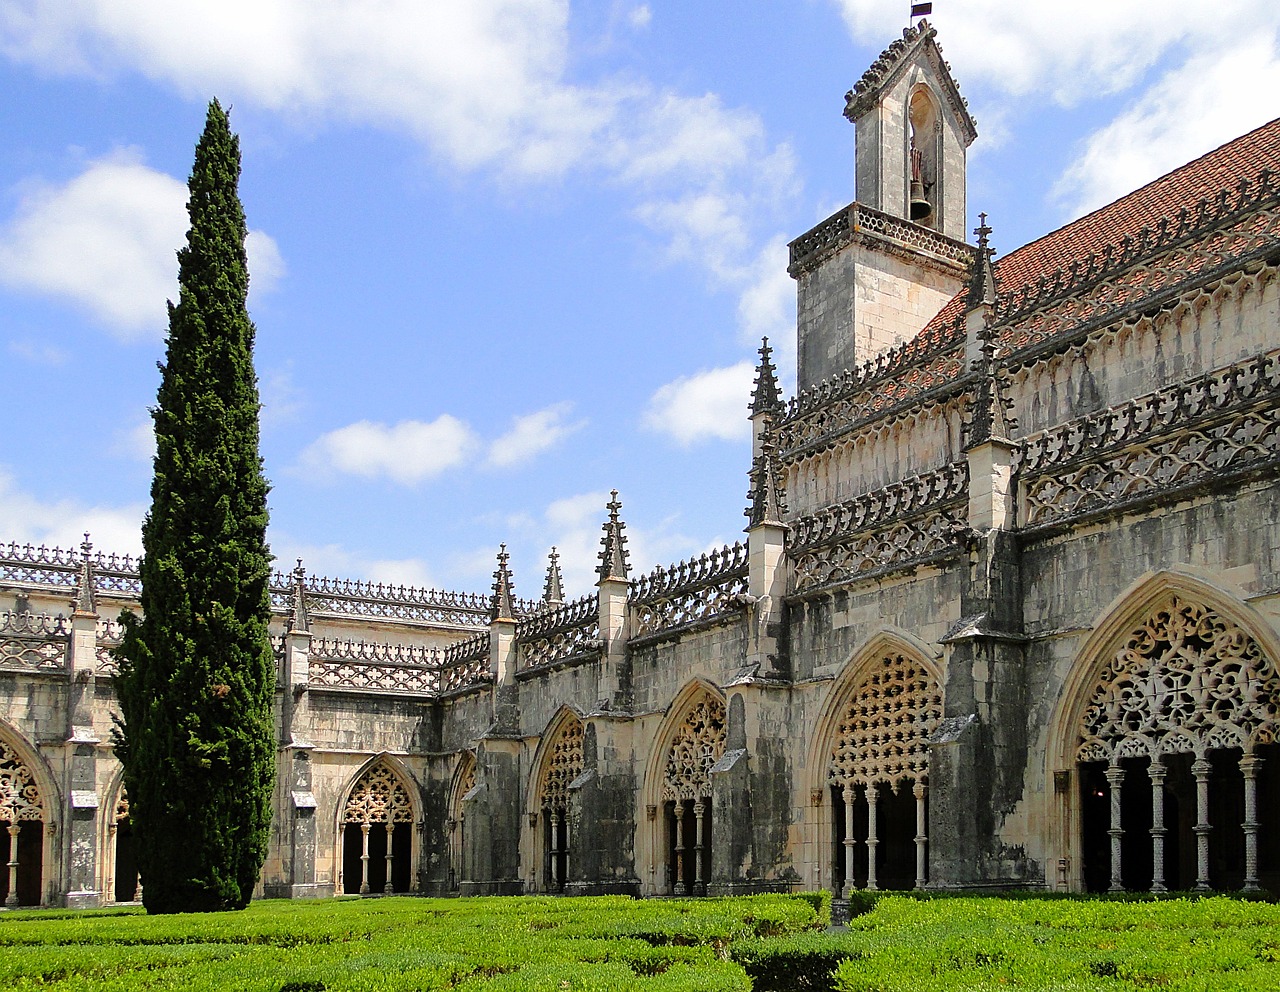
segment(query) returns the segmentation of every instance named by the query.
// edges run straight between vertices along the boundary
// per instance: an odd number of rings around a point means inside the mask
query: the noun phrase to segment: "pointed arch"
[[[1053,843],[1061,858],[1060,884],[1094,890],[1150,889],[1158,892],[1170,887],[1280,889],[1280,847],[1261,826],[1280,812],[1280,751],[1275,744],[1280,728],[1280,640],[1271,624],[1232,592],[1187,568],[1149,572],[1111,602],[1079,649],[1058,696],[1047,739],[1045,775],[1056,783],[1049,811]]]
[[[0,721],[0,840],[3,844],[0,861],[7,869],[0,878],[5,906],[34,905],[43,903],[47,876],[52,863],[51,825],[56,824],[61,801],[52,775],[42,759],[17,730],[5,721]]]
[[[942,139],[942,104],[936,92],[924,79],[919,79],[909,90],[905,106],[905,135],[907,143],[907,216],[911,221],[933,229],[941,229],[944,177]],[[929,204],[926,211],[918,206],[921,202]],[[917,181],[921,184],[919,189],[912,190]]]
[[[579,711],[566,704],[553,716],[543,734],[532,765],[533,769],[527,790],[528,818],[533,831],[532,865],[540,866],[540,877],[534,877],[534,888],[546,891],[563,891],[568,878],[570,853],[569,786],[583,771],[585,726]]]
[[[415,824],[421,819],[415,779],[395,756],[384,752],[368,759],[348,782],[337,811],[338,858],[342,867],[339,884],[340,891],[364,894],[380,891],[386,894],[413,889],[415,854]]]
[[[104,793],[105,802],[102,808],[100,832],[101,842],[99,863],[102,867],[101,893],[103,901],[120,903],[140,901],[142,888],[138,871],[122,765],[112,773]]]
[[[476,786],[477,776],[477,762],[474,750],[465,749],[459,753],[450,785],[446,824],[448,832],[450,857],[448,887],[450,891],[458,891],[462,882],[466,836],[463,800]]]
[[[653,827],[650,838],[651,861],[662,865],[666,881],[656,884],[656,891],[703,894],[714,856],[711,847],[711,769],[724,753],[727,733],[727,703],[721,689],[702,679],[691,680],[673,699],[655,737],[646,772],[645,793]]]
[[[829,865],[833,889],[840,890],[858,884],[867,887],[922,888],[927,880],[927,794],[929,741],[943,717],[942,673],[927,645],[904,631],[886,627],[872,635],[854,654],[834,682],[823,707],[810,746],[808,763],[815,854]]]

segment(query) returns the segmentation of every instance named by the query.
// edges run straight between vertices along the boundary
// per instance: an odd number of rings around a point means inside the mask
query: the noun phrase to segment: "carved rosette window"
[[[1274,741],[1280,716],[1280,680],[1275,663],[1264,655],[1259,644],[1237,625],[1205,605],[1172,595],[1133,630],[1106,667],[1085,710],[1080,729],[1079,761],[1110,761],[1121,758],[1178,753],[1204,754],[1209,749],[1241,748],[1249,752],[1256,745]]]
[[[543,809],[568,810],[568,786],[581,774],[583,767],[583,743],[584,731],[582,723],[576,719],[570,719],[562,726],[551,749],[541,790],[541,805]]]
[[[695,801],[711,795],[710,770],[724,753],[726,734],[725,708],[723,702],[708,693],[703,699],[690,708],[672,743],[665,766],[663,782],[663,801]]]
[[[357,781],[347,801],[344,813],[344,822],[363,824],[412,822],[412,809],[408,794],[399,778],[388,766],[380,764],[370,769]]]
[[[42,800],[31,772],[12,748],[0,740],[0,820],[12,824],[22,821],[41,821],[44,817]]]
[[[886,784],[895,787],[903,780],[918,783],[926,782],[928,766],[928,742],[943,716],[941,689],[923,664],[905,655],[893,653],[880,658],[858,688],[843,714],[831,756],[828,781],[839,786]]]

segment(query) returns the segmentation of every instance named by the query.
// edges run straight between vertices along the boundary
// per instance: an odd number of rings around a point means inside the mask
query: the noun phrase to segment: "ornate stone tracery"
[[[894,787],[904,779],[917,784],[926,780],[928,767],[928,741],[943,717],[941,689],[923,664],[899,652],[890,652],[878,659],[844,710],[832,751],[828,776],[832,784],[842,786],[888,784]]]
[[[565,720],[559,729],[548,756],[540,794],[540,804],[543,809],[564,810],[568,809],[568,787],[582,772],[584,760],[583,752],[584,729],[580,720],[575,717]]]
[[[363,774],[352,789],[344,809],[344,822],[360,824],[381,823],[403,823],[412,821],[412,806],[407,792],[399,777],[386,764],[379,762]]]
[[[726,736],[725,706],[721,700],[707,692],[696,704],[690,707],[684,720],[676,733],[668,752],[663,778],[662,792],[664,801],[696,801],[711,794],[710,770],[724,753]]]
[[[1280,674],[1257,642],[1235,623],[1205,604],[1171,594],[1134,629],[1103,670],[1080,723],[1077,761],[1113,761],[1123,758],[1179,753],[1203,754],[1210,749],[1239,747],[1248,752],[1259,744],[1274,742],[1280,715]]]
[[[0,739],[0,820],[13,824],[23,821],[42,821],[44,817],[43,803],[32,773],[12,747]]]

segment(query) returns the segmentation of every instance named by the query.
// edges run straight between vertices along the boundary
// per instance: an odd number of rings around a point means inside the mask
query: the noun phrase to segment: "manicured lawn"
[[[845,933],[824,933],[825,906],[812,898],[766,896],[723,900],[548,899],[544,898],[437,900],[394,898],[303,903],[260,901],[241,913],[148,917],[137,911],[0,913],[0,989],[79,990],[260,990],[264,992],[318,992],[322,990],[508,990],[656,992],[778,990],[833,989],[843,992],[952,992],[1005,989],[1116,992],[1143,989],[1227,992],[1280,989],[1280,906],[1222,898],[1144,902],[1033,899],[883,897]]]

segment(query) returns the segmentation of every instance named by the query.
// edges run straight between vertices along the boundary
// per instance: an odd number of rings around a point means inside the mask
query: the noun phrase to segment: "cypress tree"
[[[274,713],[275,663],[268,632],[271,557],[266,541],[268,487],[259,453],[259,402],[252,353],[255,330],[247,311],[246,223],[238,192],[241,154],[226,113],[216,100],[210,104],[189,182],[187,243],[179,252],[179,300],[169,304],[169,329],[154,419],[156,446],[150,508],[143,525],[141,617],[125,610],[116,685],[123,717],[116,736],[136,839],[146,910],[156,913],[244,908],[251,896],[265,858],[275,772]]]

